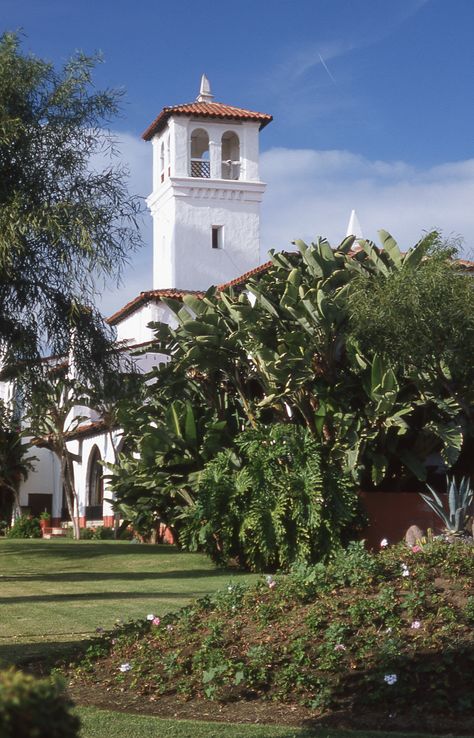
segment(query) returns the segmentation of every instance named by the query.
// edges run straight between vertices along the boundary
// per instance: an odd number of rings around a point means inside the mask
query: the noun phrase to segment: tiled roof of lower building
[[[73,431],[64,434],[67,440],[74,440],[79,438],[83,438],[99,434],[103,432],[110,427],[102,420],[97,420],[80,426]],[[50,436],[45,436],[43,437],[32,439],[32,445],[42,448],[49,448],[52,440]]]
[[[158,302],[164,298],[181,299],[184,295],[191,294],[200,297],[204,295],[204,292],[188,290],[170,289],[160,289],[144,291],[107,319],[107,323],[111,325],[115,325],[126,317],[134,312],[140,307],[151,301]]]

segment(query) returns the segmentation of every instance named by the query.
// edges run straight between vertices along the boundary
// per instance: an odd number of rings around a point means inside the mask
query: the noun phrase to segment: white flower
[[[233,585],[229,585],[227,589],[230,594],[233,590]]]
[[[380,546],[381,548],[385,548],[388,547],[389,543],[387,538],[383,538],[380,542]]]
[[[334,651],[344,651],[346,650],[346,646],[344,644],[340,643],[339,643],[334,646]]]
[[[126,663],[121,664],[119,668],[120,672],[126,672],[130,671],[132,667],[130,663],[126,662]]]
[[[402,576],[405,577],[411,576],[408,568],[406,564],[402,563]]]
[[[153,621],[155,617],[156,616],[152,613],[151,613],[147,615],[146,619],[149,621]]]
[[[421,622],[417,620],[416,620],[411,623],[411,629],[419,629],[421,626]]]
[[[392,685],[396,683],[397,681],[397,675],[395,674],[389,674],[384,676],[384,680],[388,685]]]

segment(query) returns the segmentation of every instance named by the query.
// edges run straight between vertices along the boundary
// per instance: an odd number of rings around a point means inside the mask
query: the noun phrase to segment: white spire
[[[214,96],[212,95],[210,83],[208,79],[205,74],[202,74],[199,94],[197,97],[197,102],[211,102]]]
[[[354,236],[358,239],[362,239],[364,238],[360,224],[355,210],[352,210],[351,213],[346,233],[346,237],[351,235]]]

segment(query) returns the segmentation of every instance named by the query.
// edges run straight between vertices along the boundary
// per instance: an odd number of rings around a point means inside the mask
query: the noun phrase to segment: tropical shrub
[[[348,478],[329,468],[322,458],[320,445],[309,432],[300,426],[288,424],[275,424],[245,431],[235,439],[235,449],[227,449],[219,453],[205,467],[199,478],[196,503],[185,514],[186,523],[179,539],[192,550],[203,548],[217,563],[225,563],[234,558],[242,566],[257,571],[286,567],[296,561],[315,562],[325,558],[342,544],[345,536],[354,531],[358,518],[357,500],[353,485]]]
[[[9,531],[7,532],[6,537],[11,538],[41,538],[42,535],[39,520],[30,516],[24,515],[17,519]]]
[[[6,671],[0,672],[0,733],[3,738],[77,738],[79,734],[80,723],[78,718],[71,713],[72,703],[67,697],[65,693],[63,680],[57,677],[45,679],[36,679],[12,668]]]

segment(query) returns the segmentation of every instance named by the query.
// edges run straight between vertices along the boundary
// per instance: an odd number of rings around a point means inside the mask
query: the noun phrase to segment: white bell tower
[[[153,191],[147,200],[153,219],[154,262],[153,289],[205,290],[210,286],[227,282],[259,265],[259,228],[260,206],[265,188],[259,177],[259,131],[272,120],[272,116],[214,102],[208,78],[203,74],[196,102],[164,108],[142,137],[153,144]]]

